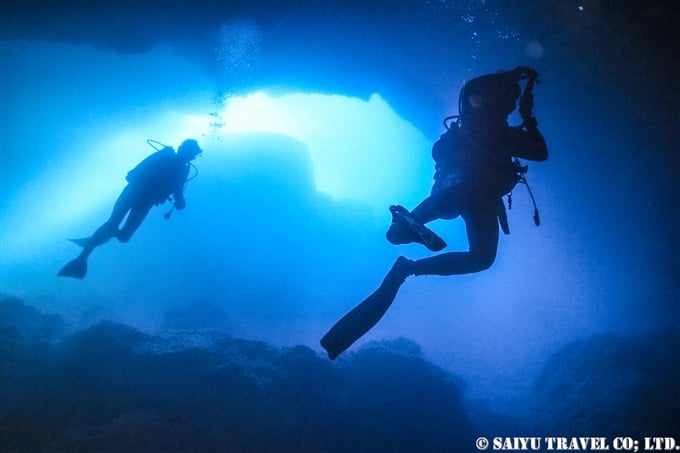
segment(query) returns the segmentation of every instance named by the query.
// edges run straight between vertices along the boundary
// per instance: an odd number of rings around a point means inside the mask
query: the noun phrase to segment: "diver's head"
[[[501,120],[505,121],[510,114],[515,110],[517,101],[520,97],[521,91],[516,73],[512,71],[481,76],[467,82],[461,90],[459,100],[459,112],[462,122],[480,120],[488,121]]]
[[[198,155],[202,153],[202,150],[195,139],[185,139],[179,147],[177,152],[178,156],[188,161],[192,160]]]

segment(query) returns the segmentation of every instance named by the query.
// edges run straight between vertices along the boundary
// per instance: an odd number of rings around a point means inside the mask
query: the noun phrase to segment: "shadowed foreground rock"
[[[51,344],[35,338],[3,335],[0,347],[1,378],[0,399],[0,443],[3,451],[279,451],[451,451],[470,442],[471,428],[457,386],[445,373],[424,361],[417,346],[407,341],[373,344],[334,364],[308,348],[275,349],[263,343],[225,337],[221,334],[174,332],[151,336],[123,325],[103,322]]]

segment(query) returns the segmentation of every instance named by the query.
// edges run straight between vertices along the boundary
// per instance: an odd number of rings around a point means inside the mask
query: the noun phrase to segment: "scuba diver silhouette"
[[[147,141],[157,151],[146,158],[127,174],[128,185],[122,191],[114,206],[109,219],[96,230],[93,235],[87,238],[70,240],[83,248],[82,252],[59,271],[58,275],[80,279],[85,277],[87,270],[87,260],[93,249],[115,237],[121,242],[127,242],[142,223],[153,206],[162,204],[169,200],[173,200],[173,208],[164,215],[168,219],[174,209],[185,209],[186,203],[183,192],[189,179],[189,171],[192,166],[191,161],[203,152],[195,139],[186,139],[179,147],[176,153],[173,148],[152,140]],[[119,227],[126,215],[127,217],[123,226]],[[155,144],[162,145],[158,149]]]
[[[430,195],[410,212],[404,207],[397,205],[391,206],[392,222],[386,234],[387,240],[394,244],[421,243],[435,253],[445,248],[447,244],[425,225],[436,219],[453,219],[460,216],[465,223],[469,246],[467,252],[449,252],[418,260],[412,260],[399,256],[378,289],[336,323],[322,339],[321,343],[331,359],[335,358],[374,326],[386,312],[406,278],[412,275],[457,275],[479,272],[489,268],[496,258],[499,235],[499,223],[505,234],[509,233],[506,212],[502,197],[510,192],[518,182],[526,183],[525,175],[527,167],[520,164],[517,158],[541,161],[547,160],[547,147],[533,114],[533,89],[538,80],[538,73],[531,68],[520,66],[514,70],[478,77],[467,82],[461,90],[459,98],[459,115],[444,119],[446,131],[432,147],[432,156],[435,162],[434,182]],[[522,125],[515,127],[508,126],[507,118],[515,110],[518,99]],[[534,201],[534,220],[537,226],[540,221]],[[519,83],[527,80],[523,94]]]

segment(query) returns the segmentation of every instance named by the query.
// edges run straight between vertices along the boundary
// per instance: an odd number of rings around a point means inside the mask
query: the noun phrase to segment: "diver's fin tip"
[[[68,240],[73,243],[81,247],[85,247],[90,238],[88,237],[84,237],[86,238],[69,238]]]
[[[58,272],[57,276],[62,277],[69,277],[82,280],[86,276],[87,270],[87,260],[80,258],[76,258],[68,263]]]

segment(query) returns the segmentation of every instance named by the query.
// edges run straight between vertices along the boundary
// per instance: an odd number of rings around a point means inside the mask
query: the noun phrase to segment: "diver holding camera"
[[[526,182],[524,175],[527,167],[520,164],[518,158],[544,162],[548,156],[547,146],[533,114],[533,89],[538,80],[538,72],[531,68],[519,65],[515,70],[480,76],[467,82],[459,93],[459,115],[443,120],[447,131],[433,144],[432,155],[435,162],[434,182],[430,195],[411,211],[399,205],[390,206],[393,220],[386,234],[387,239],[394,244],[421,243],[434,253],[446,248],[446,242],[425,225],[433,220],[463,218],[470,248],[466,251],[448,252],[417,260],[412,260],[400,256],[375,292],[336,323],[320,342],[332,360],[375,325],[388,309],[406,278],[410,276],[431,275],[447,276],[474,273],[488,269],[495,261],[499,238],[499,224],[506,234],[510,232],[502,196],[510,193],[518,182]],[[508,117],[517,107],[523,123],[516,127],[508,125]],[[538,211],[535,210],[534,221],[539,224]],[[526,81],[524,91],[520,87],[520,81]]]

